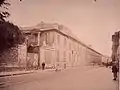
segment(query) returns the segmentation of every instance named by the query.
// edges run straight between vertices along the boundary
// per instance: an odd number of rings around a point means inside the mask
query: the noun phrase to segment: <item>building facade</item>
[[[90,64],[92,63],[101,64],[102,58],[103,55],[92,49],[78,40],[71,32],[68,28],[62,25],[56,24],[58,23],[51,24],[45,23],[43,22],[33,27],[29,27],[21,28],[21,29],[24,33],[27,38],[27,42],[26,46],[27,50],[26,52],[27,52],[26,56],[23,57],[27,57],[25,61],[27,65],[27,62],[29,62],[31,63],[30,66],[40,66],[42,62],[45,62],[47,67],[55,66],[59,64],[63,69],[65,65],[66,66],[68,67],[71,66],[80,66]],[[30,49],[31,46],[31,51]],[[24,49],[26,50],[25,47]],[[21,58],[23,58],[22,56]]]

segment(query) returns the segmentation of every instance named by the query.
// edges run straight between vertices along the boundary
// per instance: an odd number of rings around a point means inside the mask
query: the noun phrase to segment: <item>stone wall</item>
[[[5,52],[1,55],[0,60],[0,71],[4,71],[5,69],[9,71],[9,70],[14,69],[13,70],[18,67],[18,49],[16,46],[15,48],[11,48],[8,52]],[[14,67],[15,68],[13,68],[13,67]]]

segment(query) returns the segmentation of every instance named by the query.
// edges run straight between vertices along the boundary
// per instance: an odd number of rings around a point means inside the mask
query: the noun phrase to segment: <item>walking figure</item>
[[[66,64],[64,64],[64,69],[66,69]]]
[[[45,62],[43,62],[42,65],[42,70],[46,69],[45,68]]]
[[[117,62],[114,61],[112,64],[112,68],[113,78],[114,76],[113,80],[116,80],[117,78],[117,73],[119,72],[119,68],[118,67]]]

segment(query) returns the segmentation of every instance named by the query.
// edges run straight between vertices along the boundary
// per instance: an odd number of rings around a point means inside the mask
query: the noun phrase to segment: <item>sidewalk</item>
[[[39,69],[37,70],[27,70],[17,71],[5,72],[0,72],[0,77],[12,76],[21,75],[35,73],[40,72],[44,72],[48,71],[46,72],[51,71],[55,71],[55,69],[49,69],[41,70],[43,69]],[[65,68],[68,69],[73,67],[67,67],[69,68]],[[62,68],[61,70],[63,70]],[[64,68],[64,70],[65,70],[65,69]]]
[[[27,74],[35,72],[36,71],[15,71],[11,72],[0,72],[0,77],[11,76],[18,75]]]
[[[8,72],[0,72],[0,77],[12,76],[19,75],[29,74],[38,72],[42,72],[51,71],[55,71],[55,69],[47,69],[43,70],[39,69],[40,70],[33,70],[25,71],[27,70],[22,71],[18,71]],[[83,66],[85,67],[81,67],[81,69],[84,68],[98,68],[100,66]],[[73,68],[73,69],[77,67],[68,67],[65,69],[61,69],[61,71],[66,70],[72,68]]]
[[[47,69],[43,70],[39,69],[40,70],[33,70],[25,71],[27,70],[22,71],[18,71],[8,72],[0,72],[0,77],[12,76],[19,75],[29,74],[33,73],[40,72],[53,71],[53,69]]]

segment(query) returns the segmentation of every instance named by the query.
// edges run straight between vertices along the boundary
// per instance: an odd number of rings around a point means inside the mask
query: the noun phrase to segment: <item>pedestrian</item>
[[[113,61],[112,66],[112,68],[113,78],[114,76],[113,80],[116,80],[117,78],[117,74],[119,71],[119,69],[117,65],[116,61]]]
[[[59,68],[59,64],[57,64],[55,70],[57,72]]]
[[[106,63],[106,68],[108,68],[108,63]]]
[[[64,69],[66,69],[66,62],[64,65]]]
[[[42,65],[42,70],[46,69],[45,68],[45,62],[43,62]]]

